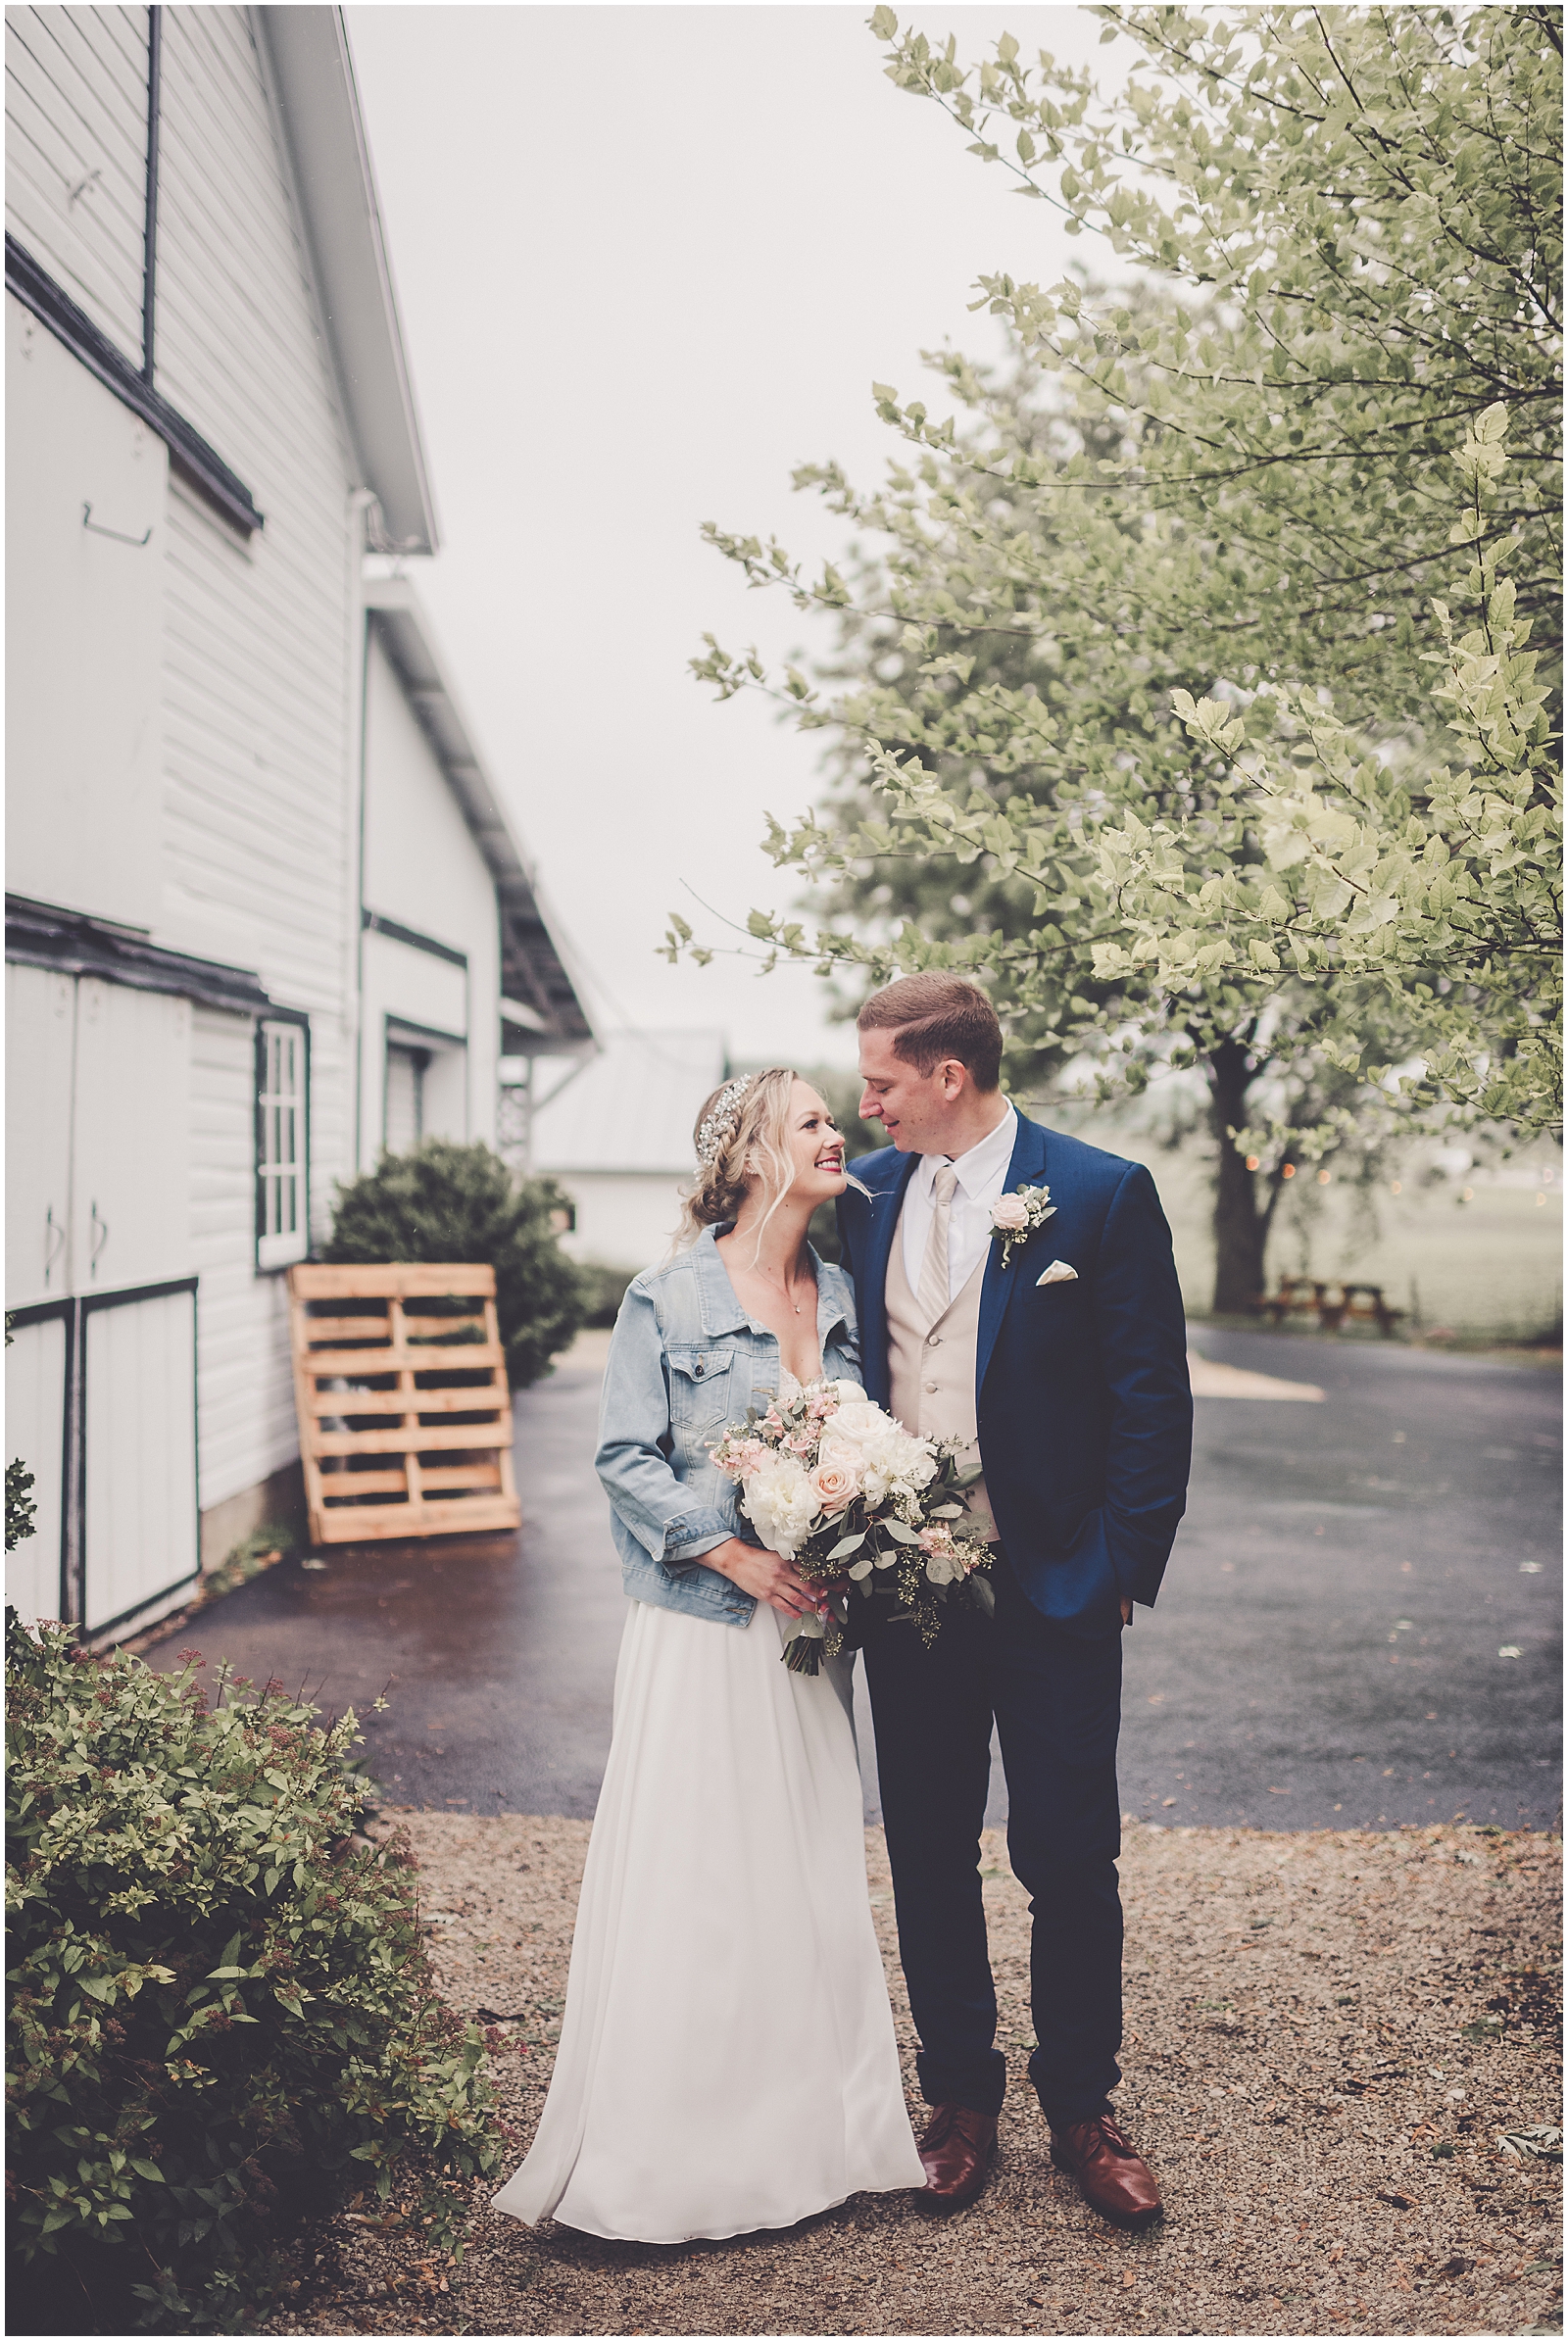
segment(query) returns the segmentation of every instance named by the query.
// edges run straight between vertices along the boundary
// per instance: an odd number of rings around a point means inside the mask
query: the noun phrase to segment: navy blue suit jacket
[[[1046,1617],[1078,1634],[1096,1636],[1119,1632],[1121,1598],[1153,1604],[1184,1507],[1191,1453],[1192,1408],[1183,1309],[1168,1228],[1149,1170],[1021,1117],[1004,1193],[1027,1185],[1048,1187],[1054,1211],[1002,1266],[1000,1242],[993,1240],[984,1271],[976,1355],[977,1430],[996,1533],[1031,1601]],[[890,1396],[884,1280],[905,1189],[918,1157],[889,1147],[852,1165],[871,1198],[848,1190],[837,1205],[845,1265],[854,1276],[859,1318],[863,1381],[869,1396],[886,1405]],[[1076,1279],[1039,1286],[1041,1272],[1057,1259],[1076,1269]]]

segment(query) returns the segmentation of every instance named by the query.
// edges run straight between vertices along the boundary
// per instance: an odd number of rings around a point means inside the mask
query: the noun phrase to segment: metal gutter
[[[276,89],[331,356],[357,462],[380,508],[380,541],[384,549],[425,554],[438,548],[437,522],[343,12],[339,7],[270,5],[253,9]]]

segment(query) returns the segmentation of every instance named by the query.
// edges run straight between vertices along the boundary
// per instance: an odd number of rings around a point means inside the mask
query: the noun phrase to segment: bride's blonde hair
[[[699,1167],[692,1185],[682,1193],[680,1221],[674,1236],[672,1251],[687,1249],[709,1226],[735,1221],[753,1184],[760,1183],[764,1210],[757,1231],[759,1239],[794,1182],[795,1166],[789,1144],[790,1103],[797,1075],[793,1069],[775,1066],[738,1082],[726,1083],[709,1097],[699,1113],[693,1135]]]

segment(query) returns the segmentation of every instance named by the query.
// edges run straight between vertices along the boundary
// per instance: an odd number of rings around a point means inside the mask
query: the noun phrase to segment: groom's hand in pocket
[[[702,1556],[706,1565],[719,1571],[745,1591],[793,1619],[821,1607],[821,1592],[802,1579],[791,1563],[770,1549],[752,1546],[735,1537]]]

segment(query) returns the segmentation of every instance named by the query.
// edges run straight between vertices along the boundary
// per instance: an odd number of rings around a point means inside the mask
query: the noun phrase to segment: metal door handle
[[[95,1199],[91,1206],[90,1220],[91,1238],[90,1255],[91,1273],[95,1275],[97,1262],[109,1238],[110,1224],[100,1216]]]
[[[59,1261],[66,1244],[66,1230],[64,1225],[55,1221],[51,1204],[46,1211],[46,1252],[44,1266],[44,1282],[46,1289],[50,1282],[53,1268]]]

